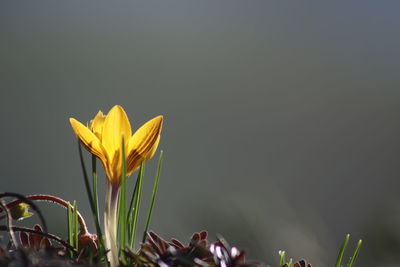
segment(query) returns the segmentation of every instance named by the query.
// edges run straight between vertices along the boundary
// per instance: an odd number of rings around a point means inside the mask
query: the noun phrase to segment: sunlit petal
[[[110,173],[108,174],[108,178],[111,183],[119,186],[121,179],[122,163],[120,150],[118,150],[114,155],[113,159],[110,162]]]
[[[103,149],[101,144],[100,141],[95,134],[91,132],[88,128],[74,118],[70,118],[70,122],[74,132],[79,139],[83,145],[88,151],[96,156],[102,161],[105,166],[106,163],[106,156]]]
[[[103,115],[102,111],[99,111],[93,120],[91,120],[89,127],[92,132],[97,136],[100,141],[102,140],[102,132],[104,121],[106,116],[104,115]]]
[[[158,145],[160,141],[160,135],[159,135],[152,147],[147,153],[148,154],[142,155],[142,156],[137,153],[132,153],[132,155],[127,161],[128,168],[127,171],[127,176],[129,176],[140,167],[141,163],[143,160],[146,161],[152,158],[157,150]]]
[[[106,117],[103,125],[102,136],[102,143],[107,152],[110,159],[114,158],[114,153],[121,148],[122,140],[123,135],[127,140],[132,134],[131,127],[127,116],[124,110],[120,105],[115,105],[109,112]]]
[[[147,153],[144,157],[146,161],[147,160],[148,160],[152,158],[157,150],[160,140],[160,136],[159,134],[155,142],[152,147]]]
[[[158,116],[149,121],[139,128],[135,133],[129,140],[128,149],[127,166],[127,170],[128,174],[130,174],[137,169],[141,162],[141,161],[150,159],[154,154],[157,148],[159,142],[161,129],[162,131],[163,116]]]

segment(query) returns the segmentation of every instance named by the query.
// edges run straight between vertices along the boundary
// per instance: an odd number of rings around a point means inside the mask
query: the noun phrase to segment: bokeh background
[[[293,259],[306,258],[316,266],[332,266],[345,233],[352,233],[351,249],[359,238],[365,240],[357,266],[399,266],[400,256],[400,154],[400,21],[398,1],[170,1],[1,1],[0,6],[0,148],[1,190],[27,194],[46,193],[77,201],[92,226],[75,140],[68,121],[70,116],[86,123],[101,109],[106,112],[117,103],[125,108],[135,129],[152,117],[163,113],[165,121],[160,148],[165,151],[165,160],[153,222],[151,228],[166,238],[175,237],[186,242],[193,231],[208,229],[212,240],[217,233],[222,234],[229,242],[249,251],[249,257],[277,266],[279,249],[284,249]],[[53,232],[65,235],[65,211],[43,204]],[[147,167],[146,192],[150,192],[155,166],[155,159]],[[101,193],[104,185],[101,173]],[[133,188],[134,175],[129,182]]]

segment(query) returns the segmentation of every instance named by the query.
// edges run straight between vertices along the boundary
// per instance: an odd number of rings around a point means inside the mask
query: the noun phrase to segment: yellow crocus
[[[71,125],[76,135],[87,150],[98,158],[102,163],[105,169],[109,181],[113,184],[119,185],[121,181],[122,159],[122,138],[124,138],[127,167],[127,177],[140,167],[141,162],[149,160],[154,154],[157,148],[160,138],[160,133],[162,128],[163,116],[157,116],[146,123],[142,126],[132,135],[131,126],[125,111],[120,105],[115,105],[106,116],[100,111],[90,123],[88,127],[73,118],[70,118]]]
[[[126,159],[127,177],[140,167],[142,161],[147,161],[154,155],[159,143],[163,120],[163,116],[158,116],[147,122],[142,126],[132,135],[131,126],[125,111],[121,106],[115,105],[106,116],[100,110],[87,127],[74,118],[70,118],[71,125],[76,135],[85,148],[92,154],[96,156],[103,164],[107,177],[106,203],[104,215],[104,219],[106,242],[106,249],[111,251],[107,254],[111,267],[118,266],[117,231],[117,220],[118,198],[121,181],[122,169],[123,161]],[[126,158],[122,160],[122,145],[124,144]]]

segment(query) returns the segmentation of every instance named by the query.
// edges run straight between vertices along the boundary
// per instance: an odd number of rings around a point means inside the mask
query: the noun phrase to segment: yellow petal
[[[107,177],[110,182],[111,183],[115,185],[119,185],[121,181],[121,175],[122,167],[121,154],[119,150],[114,154],[114,156],[113,158],[109,160],[109,165],[106,167],[108,167],[106,170]]]
[[[129,163],[131,164],[128,163],[127,176],[129,176],[140,167],[141,163],[143,160],[146,161],[150,160],[154,155],[157,150],[158,145],[160,141],[160,135],[159,135],[156,141],[153,145],[153,146],[149,151],[148,153],[143,156],[140,156],[140,155],[136,153],[132,154],[132,156],[133,157],[127,158],[131,160],[126,162],[131,162]]]
[[[90,125],[89,127],[92,132],[98,137],[101,142],[102,138],[102,132],[104,121],[106,116],[105,116],[100,110],[92,121],[91,119]]]
[[[106,156],[104,155],[104,151],[100,142],[96,135],[91,132],[88,128],[74,118],[70,118],[70,122],[74,132],[86,149],[91,153],[96,156],[102,161],[105,166],[106,163]]]
[[[161,129],[162,131],[163,116],[158,116],[149,121],[139,128],[129,140],[127,158],[127,173],[130,174],[138,168],[141,163],[141,161],[150,159],[154,154],[157,148],[159,142]]]
[[[128,118],[124,110],[120,105],[115,105],[109,112],[104,121],[102,133],[102,143],[107,152],[109,159],[114,159],[114,153],[121,148],[122,142],[122,135],[126,140],[132,135],[131,128]]]
[[[147,160],[151,159],[154,155],[157,149],[158,145],[160,141],[160,136],[159,134],[155,143],[154,143],[152,148],[148,151],[146,155],[144,156],[145,160]]]

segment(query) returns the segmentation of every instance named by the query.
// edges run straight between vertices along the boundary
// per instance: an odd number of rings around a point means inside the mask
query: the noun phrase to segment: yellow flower
[[[106,116],[100,111],[90,123],[88,128],[74,118],[70,118],[71,125],[76,135],[87,150],[98,158],[102,163],[104,167],[110,183],[115,185],[119,185],[121,181],[122,159],[122,138],[124,138],[125,150],[127,166],[127,175],[129,175],[139,168],[141,162],[149,160],[154,154],[159,143],[163,120],[163,116],[158,116],[152,119],[139,128],[133,135],[129,121],[124,109],[120,106],[116,104],[109,112]]]

